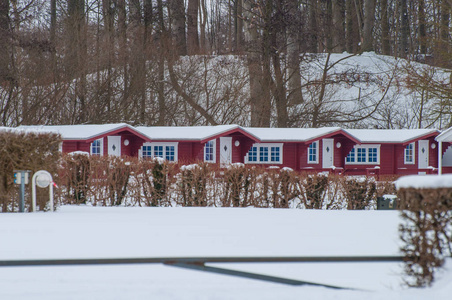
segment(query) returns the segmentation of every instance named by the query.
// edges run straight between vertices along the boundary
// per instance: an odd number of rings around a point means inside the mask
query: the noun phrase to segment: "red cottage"
[[[443,162],[450,162],[451,168],[442,169],[446,172],[452,171],[452,148],[447,148],[451,143],[444,142],[447,147],[438,147],[435,137],[439,136],[439,131],[430,129],[385,130],[373,129],[343,129],[338,127],[316,128],[249,128],[232,125],[182,127],[135,127],[125,124],[107,124],[105,125],[27,126],[25,127],[60,133],[63,138],[62,152],[84,151],[94,155],[118,155],[137,156],[142,158],[160,157],[170,161],[188,164],[202,161],[218,165],[222,167],[232,163],[243,163],[247,165],[254,165],[286,167],[299,171],[316,172],[332,172],[347,175],[395,175],[437,173],[440,148],[446,158]],[[452,131],[446,137],[452,140]]]
[[[149,138],[144,135],[133,127],[123,122],[118,124],[90,125],[66,125],[44,126],[22,126],[18,127],[30,130],[36,130],[56,133],[61,135],[63,140],[60,150],[65,153],[80,151],[89,153],[93,155],[137,156],[144,142],[149,141]]]

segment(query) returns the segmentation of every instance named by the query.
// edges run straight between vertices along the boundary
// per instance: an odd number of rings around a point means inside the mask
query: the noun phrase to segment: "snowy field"
[[[308,256],[399,255],[398,225],[400,221],[397,211],[318,211],[314,210],[237,208],[144,208],[63,206],[55,213],[0,214],[0,260],[76,258],[188,257],[217,256]],[[432,288],[426,289],[409,289],[402,286],[402,263],[243,263],[210,265],[262,274],[352,288],[348,290],[336,290],[322,287],[306,286],[292,286],[183,269],[159,264],[83,266],[28,267],[0,267],[0,299],[177,299],[386,299],[452,299],[452,261],[449,260]]]

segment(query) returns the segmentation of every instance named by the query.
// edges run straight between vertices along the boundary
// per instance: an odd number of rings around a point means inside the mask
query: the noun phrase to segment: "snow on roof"
[[[275,141],[306,141],[310,140],[341,130],[341,128],[337,127],[325,127],[323,128],[245,128],[246,131],[254,135],[264,142]]]
[[[20,126],[16,129],[23,129],[32,131],[37,132],[48,132],[60,134],[64,140],[83,140],[93,138],[121,128],[126,127],[134,130],[133,127],[125,123],[119,123],[115,124],[99,124],[77,125],[54,125],[46,126],[42,125],[36,126]]]
[[[268,128],[242,127],[238,125],[196,126],[169,127],[145,126],[133,127],[125,123],[118,123],[114,124],[93,124],[83,125],[27,126],[21,126],[14,128],[1,127],[0,130],[23,130],[35,132],[48,132],[60,134],[64,140],[84,140],[94,138],[125,127],[141,133],[151,140],[181,141],[179,140],[196,141],[206,140],[233,130],[239,129],[248,134],[263,142],[300,142],[312,140],[336,132],[343,131],[354,137],[364,143],[402,143],[411,141],[433,133],[439,133],[434,129],[349,129],[345,130],[338,127],[310,128]]]
[[[438,141],[439,142],[451,142],[452,140],[452,127],[444,131],[434,139]]]
[[[452,188],[452,173],[447,175],[411,175],[402,177],[398,179],[395,183],[397,189],[409,188],[424,189],[450,188]]]
[[[402,143],[411,141],[433,133],[438,133],[438,131],[434,129],[346,129],[345,131],[358,139],[363,143]]]
[[[193,126],[171,127],[150,127],[140,126],[135,128],[142,133],[147,136],[152,140],[204,140],[226,132],[232,130],[242,128],[237,125],[219,125],[215,126]]]
[[[28,128],[28,126],[26,127],[20,127],[16,128],[12,127],[0,127],[0,132],[4,132],[19,133],[33,133],[37,134],[42,133],[54,133],[50,131],[39,130],[35,130],[31,128]]]

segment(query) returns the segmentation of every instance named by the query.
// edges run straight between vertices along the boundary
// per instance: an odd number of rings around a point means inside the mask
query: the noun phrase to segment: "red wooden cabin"
[[[395,175],[436,173],[438,169],[438,142],[434,140],[441,132],[431,129],[385,130],[375,129],[343,129],[338,127],[316,128],[249,128],[232,125],[182,127],[133,127],[127,124],[85,125],[43,126],[26,127],[60,133],[63,139],[62,152],[84,151],[94,155],[125,155],[145,158],[150,157],[161,157],[167,160],[187,164],[203,161],[223,167],[232,163],[241,163],[252,165],[287,167],[297,171],[318,172],[331,172],[348,175]],[[442,153],[446,154],[448,147],[442,147]],[[452,158],[451,167],[442,171],[452,172]]]

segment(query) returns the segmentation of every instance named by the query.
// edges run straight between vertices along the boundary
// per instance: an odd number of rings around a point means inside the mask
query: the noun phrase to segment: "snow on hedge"
[[[448,188],[452,188],[452,173],[447,175],[415,175],[405,176],[398,179],[395,184],[397,189],[409,188],[422,189],[427,189]]]

